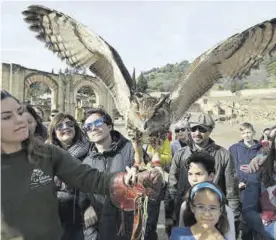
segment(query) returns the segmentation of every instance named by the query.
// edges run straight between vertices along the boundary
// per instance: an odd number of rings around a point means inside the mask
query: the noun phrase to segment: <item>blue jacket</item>
[[[242,210],[244,218],[250,228],[256,232],[261,238],[262,239],[266,240],[267,239],[271,239],[271,238],[265,230],[262,221],[260,217],[261,208],[260,206],[261,186],[261,182],[257,180],[260,177],[255,177],[259,174],[249,174],[247,185],[244,191],[244,197],[243,208]]]
[[[239,181],[242,182],[246,183],[247,182],[248,174],[240,170],[240,166],[242,165],[249,164],[251,160],[255,157],[260,153],[261,153],[261,147],[260,143],[256,140],[254,140],[255,143],[256,144],[251,147],[250,148],[244,144],[243,140],[242,140],[237,143],[233,145],[229,148],[230,153],[234,159],[237,172],[238,173]]]

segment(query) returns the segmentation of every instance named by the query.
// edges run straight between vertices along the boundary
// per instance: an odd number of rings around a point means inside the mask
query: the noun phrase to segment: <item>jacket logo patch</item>
[[[35,188],[46,185],[52,182],[52,179],[50,175],[46,175],[41,169],[33,169],[32,174],[31,172],[30,185],[31,188]]]

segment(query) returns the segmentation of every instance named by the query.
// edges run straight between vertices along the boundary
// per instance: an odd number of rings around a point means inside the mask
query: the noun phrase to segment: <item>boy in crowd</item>
[[[188,181],[191,187],[192,187],[196,184],[206,181],[208,181],[213,182],[215,175],[215,159],[207,153],[203,152],[195,152],[188,158],[186,163],[186,167],[188,170]],[[229,240],[235,240],[235,234],[234,217],[233,212],[230,207],[226,205],[227,218],[228,218],[229,225],[229,229],[227,233],[225,234],[225,238]],[[181,206],[180,212],[179,223],[179,227],[184,227],[183,216],[184,211],[186,207],[186,202],[183,202]]]

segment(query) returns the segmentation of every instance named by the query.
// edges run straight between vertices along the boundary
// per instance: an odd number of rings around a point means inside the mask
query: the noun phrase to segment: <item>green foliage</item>
[[[176,81],[184,74],[190,65],[190,64],[187,60],[181,61],[183,62],[172,64],[168,64],[163,67],[157,68],[153,68],[147,71],[143,72],[144,77],[147,81],[148,87],[150,90],[159,91],[169,91],[172,87],[175,82]],[[137,78],[139,79],[141,75]]]
[[[148,80],[145,78],[143,73],[140,73],[142,74],[138,77],[137,82],[137,90],[140,92],[145,92],[147,90],[148,86]]]
[[[133,81],[137,82],[136,81],[136,76],[135,67],[133,70],[132,77]]]
[[[177,80],[183,78],[190,64],[187,60],[181,61],[183,62],[172,64],[166,64],[165,66],[158,68],[153,68],[147,71],[144,71],[138,78],[138,84],[142,85],[142,89],[146,89],[154,91],[170,91],[174,84]],[[275,87],[276,83],[276,57],[268,61],[264,62],[264,67],[260,69],[260,71],[256,73],[252,72],[250,76],[245,77],[241,80],[234,80],[230,82],[223,79],[213,86],[212,90],[227,90],[236,91],[244,89],[268,88]],[[139,83],[142,74],[142,83],[144,84]],[[143,87],[147,82],[147,88]]]

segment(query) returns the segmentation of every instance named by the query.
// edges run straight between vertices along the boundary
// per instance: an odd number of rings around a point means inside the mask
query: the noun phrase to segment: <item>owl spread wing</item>
[[[42,6],[30,5],[26,11],[22,12],[25,22],[30,24],[29,29],[37,33],[36,38],[44,42],[46,47],[58,55],[59,58],[66,61],[69,66],[76,68],[89,68],[104,84],[110,92],[121,115],[125,115],[135,88],[135,86],[130,75],[116,50],[103,39],[72,18],[60,12]]]
[[[240,79],[249,74],[252,69],[258,68],[261,62],[275,54],[276,46],[276,19],[271,19],[273,20],[263,22],[248,29],[239,34],[234,35],[226,40],[220,43],[197,58],[192,64],[183,78],[176,82],[170,94],[171,101],[171,106],[173,114],[173,121],[177,121],[183,118],[184,114],[192,104],[211,88],[217,81],[223,78],[230,82],[235,79]]]

